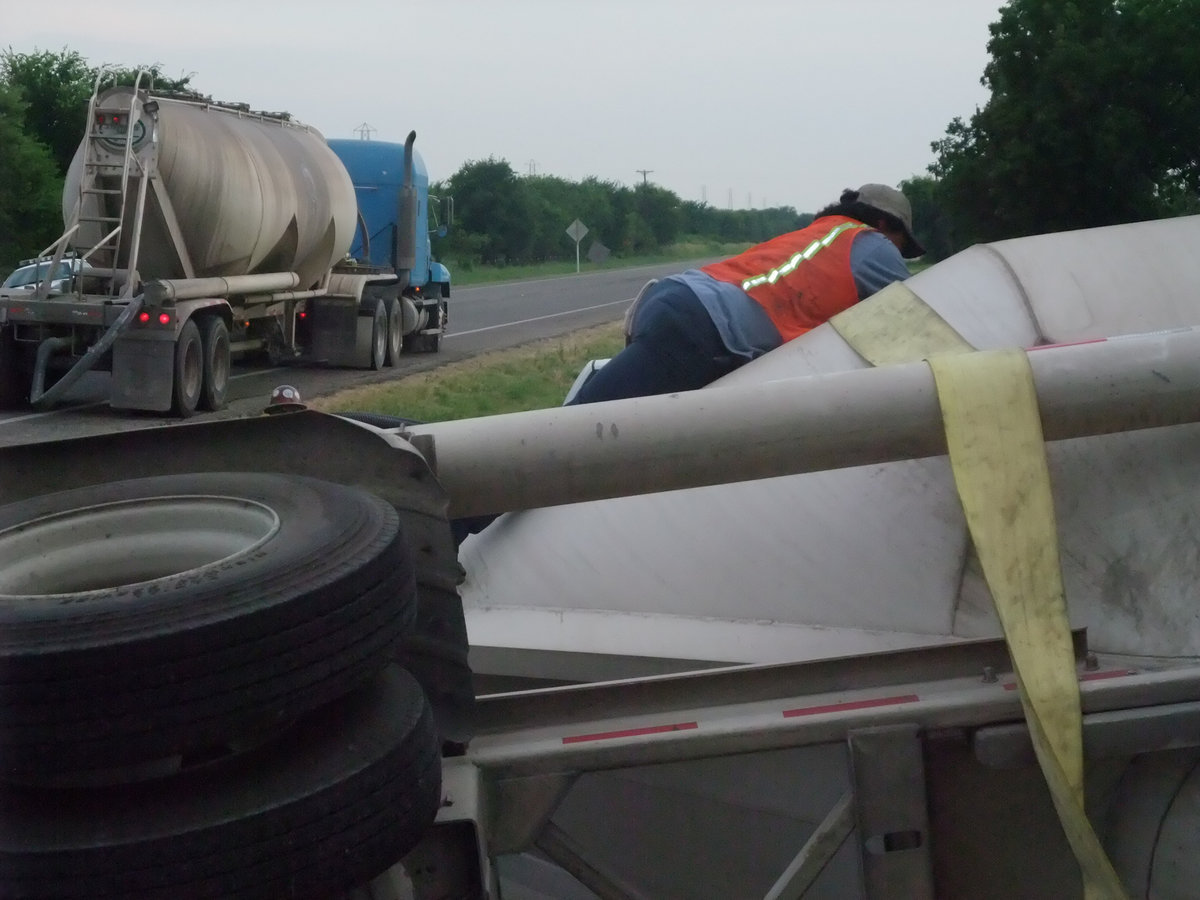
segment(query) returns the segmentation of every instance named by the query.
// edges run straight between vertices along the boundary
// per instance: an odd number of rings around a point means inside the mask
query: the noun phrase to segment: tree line
[[[454,197],[455,221],[439,248],[443,256],[463,262],[495,265],[532,263],[573,258],[576,245],[566,234],[567,227],[578,218],[589,229],[582,246],[589,250],[594,243],[619,256],[649,255],[684,240],[704,240],[725,243],[754,243],[811,223],[813,214],[801,214],[789,206],[756,210],[720,210],[703,203],[681,200],[675,193],[653,184],[641,184],[632,188],[591,177],[577,183],[549,175],[518,176],[507,160],[491,158],[466,163],[446,181],[433,185],[432,192]]]
[[[991,97],[969,117],[952,119],[943,135],[931,141],[932,164],[899,185],[913,202],[917,235],[935,261],[979,242],[1200,212],[1200,0],[1008,0],[989,27],[988,62],[981,78]],[[585,250],[595,240],[614,255],[647,255],[684,240],[752,243],[808,224],[814,212],[785,207],[755,210],[726,210],[686,200],[650,182],[630,187],[589,177],[577,183],[549,175],[519,176],[506,159],[472,160],[431,189],[454,198],[455,224],[435,248],[442,258],[467,264],[525,263],[574,257],[574,244],[563,232],[577,217],[589,227]],[[49,244],[61,231],[62,178],[81,136],[82,117],[97,72],[75,51],[0,52],[0,266],[8,266]],[[149,66],[156,89],[195,93],[189,78],[171,79]],[[121,72],[130,84],[137,66]]]

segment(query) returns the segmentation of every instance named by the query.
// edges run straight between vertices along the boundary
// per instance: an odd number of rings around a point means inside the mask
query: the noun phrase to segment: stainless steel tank
[[[344,167],[317,130],[303,124],[218,106],[133,93],[132,88],[114,88],[98,98],[97,108],[113,109],[157,103],[157,126],[143,140],[156,139],[148,154],[160,177],[165,197],[151,190],[136,268],[143,279],[224,276],[290,271],[298,273],[302,288],[315,285],[334,262],[346,255],[353,237],[357,211],[354,188]],[[64,220],[72,222],[85,169],[85,141],[80,144],[63,187]],[[84,221],[75,241],[82,248],[94,247],[108,226]],[[118,141],[93,141],[93,151],[119,164],[124,149]],[[193,271],[187,272],[172,237],[170,218],[174,218]],[[121,256],[127,258],[132,228],[132,201],[128,197]],[[85,203],[85,216],[98,213],[95,199]],[[150,121],[152,114],[135,116]]]

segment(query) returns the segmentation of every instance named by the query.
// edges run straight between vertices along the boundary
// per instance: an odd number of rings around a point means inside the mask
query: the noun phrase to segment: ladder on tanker
[[[98,103],[102,86],[113,73],[111,69],[103,68],[97,73],[88,107],[86,131],[82,149],[82,168],[77,201],[66,231],[55,248],[55,270],[69,240],[82,264],[92,260],[95,267],[107,273],[106,283],[108,295],[127,297],[134,287],[141,228],[150,173],[140,155],[137,145],[138,126],[142,123],[142,105],[132,101],[140,92],[145,70],[138,71],[129,105],[120,109],[100,108]],[[110,150],[124,131],[119,159]],[[130,184],[138,181],[137,192],[130,211]],[[82,294],[82,279],[76,279],[76,292]],[[126,258],[121,266],[121,251],[124,243]],[[133,220],[127,229],[127,215],[132,211]],[[150,145],[157,138],[151,126]],[[124,279],[119,278],[122,268],[128,273]],[[112,117],[112,122],[102,121],[101,117]]]

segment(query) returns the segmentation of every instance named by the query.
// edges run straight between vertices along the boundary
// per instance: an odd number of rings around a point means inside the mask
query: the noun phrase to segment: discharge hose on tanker
[[[56,403],[83,375],[87,373],[112,346],[116,339],[140,311],[143,303],[143,295],[139,294],[131,299],[119,316],[96,343],[92,345],[67,373],[47,390],[43,390],[46,368],[50,354],[57,348],[60,339],[50,337],[39,346],[30,396],[31,405],[38,409],[48,408]]]

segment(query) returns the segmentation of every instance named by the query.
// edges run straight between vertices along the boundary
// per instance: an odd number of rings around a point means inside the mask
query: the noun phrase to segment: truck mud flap
[[[176,341],[172,333],[151,333],[134,337],[124,336],[116,341],[113,348],[112,381],[109,405],[115,409],[166,412],[172,408]]]

